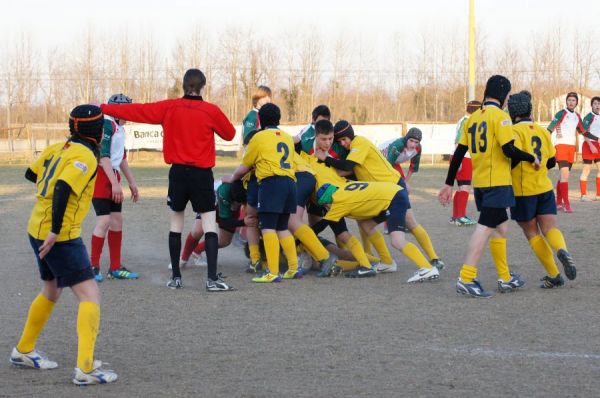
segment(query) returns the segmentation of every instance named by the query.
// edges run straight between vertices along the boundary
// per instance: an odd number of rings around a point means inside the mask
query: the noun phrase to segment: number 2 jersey
[[[552,144],[551,137],[547,130],[543,128],[531,121],[521,121],[513,126],[515,138],[515,146],[523,151],[534,154],[540,161],[540,169],[536,171],[531,162],[519,162],[517,166],[512,169],[513,189],[515,196],[531,196],[541,194],[552,190],[553,186],[551,181],[547,175],[548,170],[546,164],[547,160],[555,156],[556,152],[555,148]]]
[[[36,186],[37,190],[36,197],[37,201],[30,216],[28,227],[28,232],[34,239],[45,240],[52,226],[52,203],[55,185],[58,180],[63,180],[72,188],[64,215],[61,231],[57,238],[59,242],[79,238],[81,231],[81,224],[89,211],[95,180],[98,161],[92,150],[83,144],[70,141],[51,145],[44,150],[38,159],[31,164],[30,169],[37,175]]]
[[[295,173],[295,164],[294,159],[295,153],[293,140],[291,136],[281,130],[274,128],[267,128],[267,129],[257,132],[251,139],[246,148],[242,163],[248,167],[254,168],[256,177],[259,182],[266,178],[274,176],[287,176],[296,182]]]
[[[496,105],[486,103],[483,108],[474,112],[464,124],[463,133],[459,140],[459,144],[467,146],[472,158],[473,170],[473,176],[472,180],[474,188],[485,188],[511,185],[511,160],[505,156],[501,147],[514,139],[513,128],[510,116]]]
[[[339,221],[342,217],[347,217],[359,220],[368,219],[378,216],[382,212],[388,209],[393,198],[402,189],[399,185],[389,182],[367,182],[351,181],[339,186],[337,191],[332,195],[332,203],[324,219],[332,221]]]

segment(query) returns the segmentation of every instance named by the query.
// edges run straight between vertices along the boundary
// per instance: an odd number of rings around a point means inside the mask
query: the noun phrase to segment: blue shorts
[[[253,174],[250,178],[247,185],[247,205],[254,208],[257,208],[258,204],[258,182],[256,176]]]
[[[485,188],[474,188],[474,194],[477,210],[481,212],[482,208],[486,207],[489,208],[507,208],[515,205],[515,200],[512,185],[508,186],[500,186]]]
[[[311,196],[315,189],[316,181],[314,175],[308,172],[298,172],[295,174],[296,178],[297,202],[297,206],[306,207],[307,204]]]
[[[406,183],[403,177],[401,177],[397,185],[401,186],[406,192],[408,203],[407,209],[411,209],[411,205],[408,196],[409,198],[409,195]]]
[[[556,202],[554,192],[555,191],[551,190],[541,194],[529,196],[519,196],[515,197],[516,205],[511,208],[511,219],[521,222],[529,221],[533,219],[538,215],[552,214],[555,215],[557,214]]]
[[[39,248],[44,241],[28,236],[38,264],[41,279],[45,281],[51,281],[56,279],[58,288],[70,287],[95,277],[91,266],[90,259],[85,246],[81,238],[56,243],[46,255],[43,260],[39,258]]]
[[[409,203],[407,190],[399,190],[392,199],[387,210],[386,210],[372,220],[379,224],[384,221],[387,221],[387,225],[389,233],[396,231],[405,232],[406,229],[405,222],[408,203]]]
[[[279,176],[274,176],[263,179],[258,186],[258,203],[257,208],[259,213],[295,214],[296,210],[296,198],[297,194],[295,181],[289,177]]]

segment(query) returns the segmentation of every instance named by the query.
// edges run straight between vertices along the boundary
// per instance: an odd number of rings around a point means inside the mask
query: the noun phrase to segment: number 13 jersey
[[[255,134],[251,139],[246,149],[242,162],[245,166],[254,167],[256,176],[259,182],[266,178],[274,176],[283,176],[288,177],[296,181],[294,157],[295,155],[293,138],[286,133],[276,128],[269,128]]]
[[[494,104],[486,103],[483,108],[474,112],[463,126],[463,133],[460,138],[459,144],[467,146],[472,158],[473,172],[473,187],[478,188],[485,188],[511,185],[511,161],[503,153],[502,146],[514,139],[511,120],[509,115]]]
[[[540,161],[540,169],[536,171],[532,164],[528,162],[520,162],[512,171],[513,185],[513,189],[515,196],[531,196],[541,194],[549,191],[553,189],[553,185],[547,174],[548,170],[546,164],[547,160],[555,156],[556,152],[555,148],[552,144],[551,137],[547,130],[530,121],[522,121],[513,125],[513,129],[515,136],[515,146],[523,151],[534,154]]]

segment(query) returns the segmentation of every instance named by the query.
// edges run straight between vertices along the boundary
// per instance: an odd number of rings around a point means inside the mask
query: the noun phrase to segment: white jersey
[[[564,109],[558,113],[552,123],[555,124],[555,129],[556,133],[553,137],[553,141],[554,145],[561,145],[559,144],[575,146],[576,145],[577,129],[581,122],[581,119],[578,113],[574,111],[572,112],[567,109]]]

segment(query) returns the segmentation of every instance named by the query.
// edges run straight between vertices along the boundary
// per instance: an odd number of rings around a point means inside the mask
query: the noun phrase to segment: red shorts
[[[556,152],[556,162],[564,161],[572,164],[575,162],[576,146],[572,145],[563,144],[559,144],[555,146]]]
[[[463,181],[471,181],[472,179],[472,162],[471,158],[463,158],[461,165],[456,176],[456,179],[458,182]]]
[[[600,143],[595,141],[590,142],[592,143],[583,142],[582,147],[582,156],[583,160],[592,160],[600,159]],[[596,149],[598,153],[592,153],[589,145],[593,145]]]
[[[112,187],[111,183],[106,174],[101,166],[99,166],[95,183],[93,198],[100,199],[112,199]],[[117,178],[117,180],[120,184],[121,178],[120,174],[117,170],[113,170]]]

